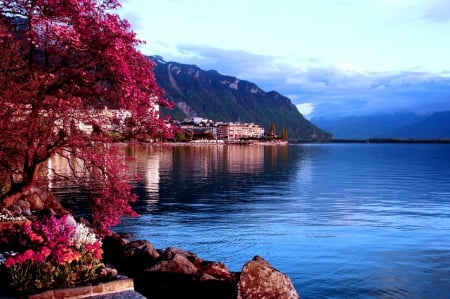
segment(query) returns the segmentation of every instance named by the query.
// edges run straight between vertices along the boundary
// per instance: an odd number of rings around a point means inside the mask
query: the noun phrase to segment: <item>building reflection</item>
[[[171,152],[166,148],[157,146],[145,145],[125,145],[125,153],[128,158],[131,158],[128,163],[130,174],[133,179],[131,183],[139,187],[142,183],[144,186],[145,193],[140,199],[148,204],[157,204],[159,199],[160,180],[161,180],[160,174],[161,168],[166,169],[171,163]]]
[[[43,170],[46,174],[46,179],[48,183],[48,188],[51,189],[60,187],[58,181],[59,177],[61,180],[61,176],[71,176],[71,170],[69,166],[69,162],[72,164],[75,170],[78,170],[77,167],[80,162],[72,156],[68,158],[58,154],[54,154],[51,158],[47,160],[47,164],[45,166]]]
[[[229,173],[244,173],[261,172],[264,167],[264,146],[228,146],[226,153],[226,161],[227,169]]]
[[[264,166],[264,146],[245,146],[233,145],[225,146],[181,146],[173,148],[173,160],[166,164],[172,168],[172,172],[177,172],[189,176],[193,176],[199,178],[205,178],[211,176],[213,172],[240,173],[249,173],[262,171]],[[188,173],[180,170],[191,169]]]
[[[182,188],[182,196],[190,196],[193,189],[209,186],[219,183],[225,178],[229,179],[229,175],[242,175],[262,173],[268,169],[275,168],[277,164],[283,164],[288,163],[288,148],[284,146],[269,146],[253,145],[249,146],[235,145],[201,145],[179,146],[164,146],[128,144],[123,145],[124,159],[129,167],[130,181],[134,191],[138,194],[141,203],[145,203],[149,209],[157,208],[162,193],[166,194],[175,188]],[[62,174],[70,174],[67,158],[56,155],[48,161],[47,177],[49,189],[63,189],[53,171]]]

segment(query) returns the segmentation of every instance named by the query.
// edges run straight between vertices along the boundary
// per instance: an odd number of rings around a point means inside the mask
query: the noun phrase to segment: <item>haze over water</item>
[[[450,292],[450,144],[318,144],[312,145],[269,146],[229,146],[127,147],[126,153],[136,158],[131,170],[141,174],[142,179],[133,183],[141,199],[134,207],[142,216],[137,219],[127,219],[115,230],[133,233],[135,239],[148,239],[158,248],[175,246],[192,251],[205,260],[224,261],[231,271],[240,271],[243,264],[259,254],[276,268],[289,275],[302,298],[449,298]],[[65,198],[67,204],[75,205],[76,192],[56,188],[57,194]]]

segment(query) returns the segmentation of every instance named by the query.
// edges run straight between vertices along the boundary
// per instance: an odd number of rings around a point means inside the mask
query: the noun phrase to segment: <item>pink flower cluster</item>
[[[7,257],[7,258],[5,262],[5,266],[8,267],[8,268],[17,264],[25,263],[26,261],[35,262],[44,262],[44,261],[52,252],[48,247],[44,246],[42,246],[39,251],[35,251],[32,249],[28,249],[21,253],[15,254],[17,255]]]
[[[57,218],[53,215],[40,221],[24,224],[22,229],[9,236],[19,239],[12,251],[2,253],[6,259],[3,264],[10,276],[10,285],[21,287],[21,291],[37,290],[55,287],[70,287],[87,282],[99,275],[97,271],[103,265],[101,261],[103,252],[100,241],[96,239],[80,243],[76,238],[76,224],[65,216]],[[14,243],[7,237],[2,238],[0,245]]]
[[[81,253],[75,248],[74,243],[75,226],[67,223],[67,215],[58,219],[52,216],[41,222],[35,222],[32,224],[25,224],[23,228],[23,234],[19,237],[21,245],[24,247],[24,251],[13,255],[8,253],[5,263],[5,267],[10,267],[18,263],[23,263],[27,261],[34,262],[42,262],[48,258],[48,261],[53,261],[59,264],[64,263],[68,263],[81,258]],[[97,259],[101,259],[102,255],[101,242],[97,241],[92,244],[86,244],[85,248],[87,252],[92,254]]]

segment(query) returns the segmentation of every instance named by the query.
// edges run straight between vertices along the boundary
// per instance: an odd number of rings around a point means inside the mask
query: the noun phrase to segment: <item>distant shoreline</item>
[[[279,140],[281,141],[258,141],[252,142],[244,141],[224,142],[208,141],[200,142],[202,141],[192,142],[163,142],[160,144],[167,146],[203,146],[207,145],[220,146],[241,146],[262,145],[286,145],[290,143],[287,141],[283,141]]]
[[[368,139],[335,139],[318,141],[316,140],[297,140],[297,142],[292,143],[435,143],[450,144],[450,138],[436,139],[411,139],[389,138],[370,138]]]
[[[307,144],[328,144],[351,143],[363,143],[372,144],[389,143],[393,144],[397,143],[412,144],[450,144],[450,138],[440,139],[410,139],[388,138],[371,138],[367,139],[341,139],[319,140],[295,140],[275,142],[261,142],[261,141],[249,143],[242,143],[236,142],[232,143],[216,142],[159,142],[151,143],[152,145],[173,146],[209,146],[207,145],[216,146],[240,146],[263,145],[272,145]]]

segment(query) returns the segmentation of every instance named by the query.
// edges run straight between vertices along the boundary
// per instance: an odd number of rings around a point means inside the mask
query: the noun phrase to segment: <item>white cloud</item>
[[[302,104],[297,104],[296,106],[299,111],[304,117],[309,119],[309,117],[312,113],[314,110],[314,104],[312,103],[300,103]]]
[[[364,71],[353,65],[345,65],[327,64],[320,60],[320,66],[315,66],[304,60],[304,65],[299,59],[294,63],[289,64],[275,56],[254,54],[240,50],[229,50],[185,44],[177,46],[174,56],[168,57],[162,57],[167,61],[173,61],[189,64],[195,64],[205,70],[215,69],[222,74],[236,77],[241,80],[253,82],[265,91],[274,90],[290,98],[292,102],[306,118],[335,116],[364,115],[383,113],[408,112],[450,110],[450,79],[449,72],[437,73],[430,73],[415,70],[409,71],[374,72]]]
[[[450,21],[450,2],[447,0],[438,0],[437,2],[432,4],[428,10],[425,15],[426,18],[430,19],[435,22],[443,22]]]

